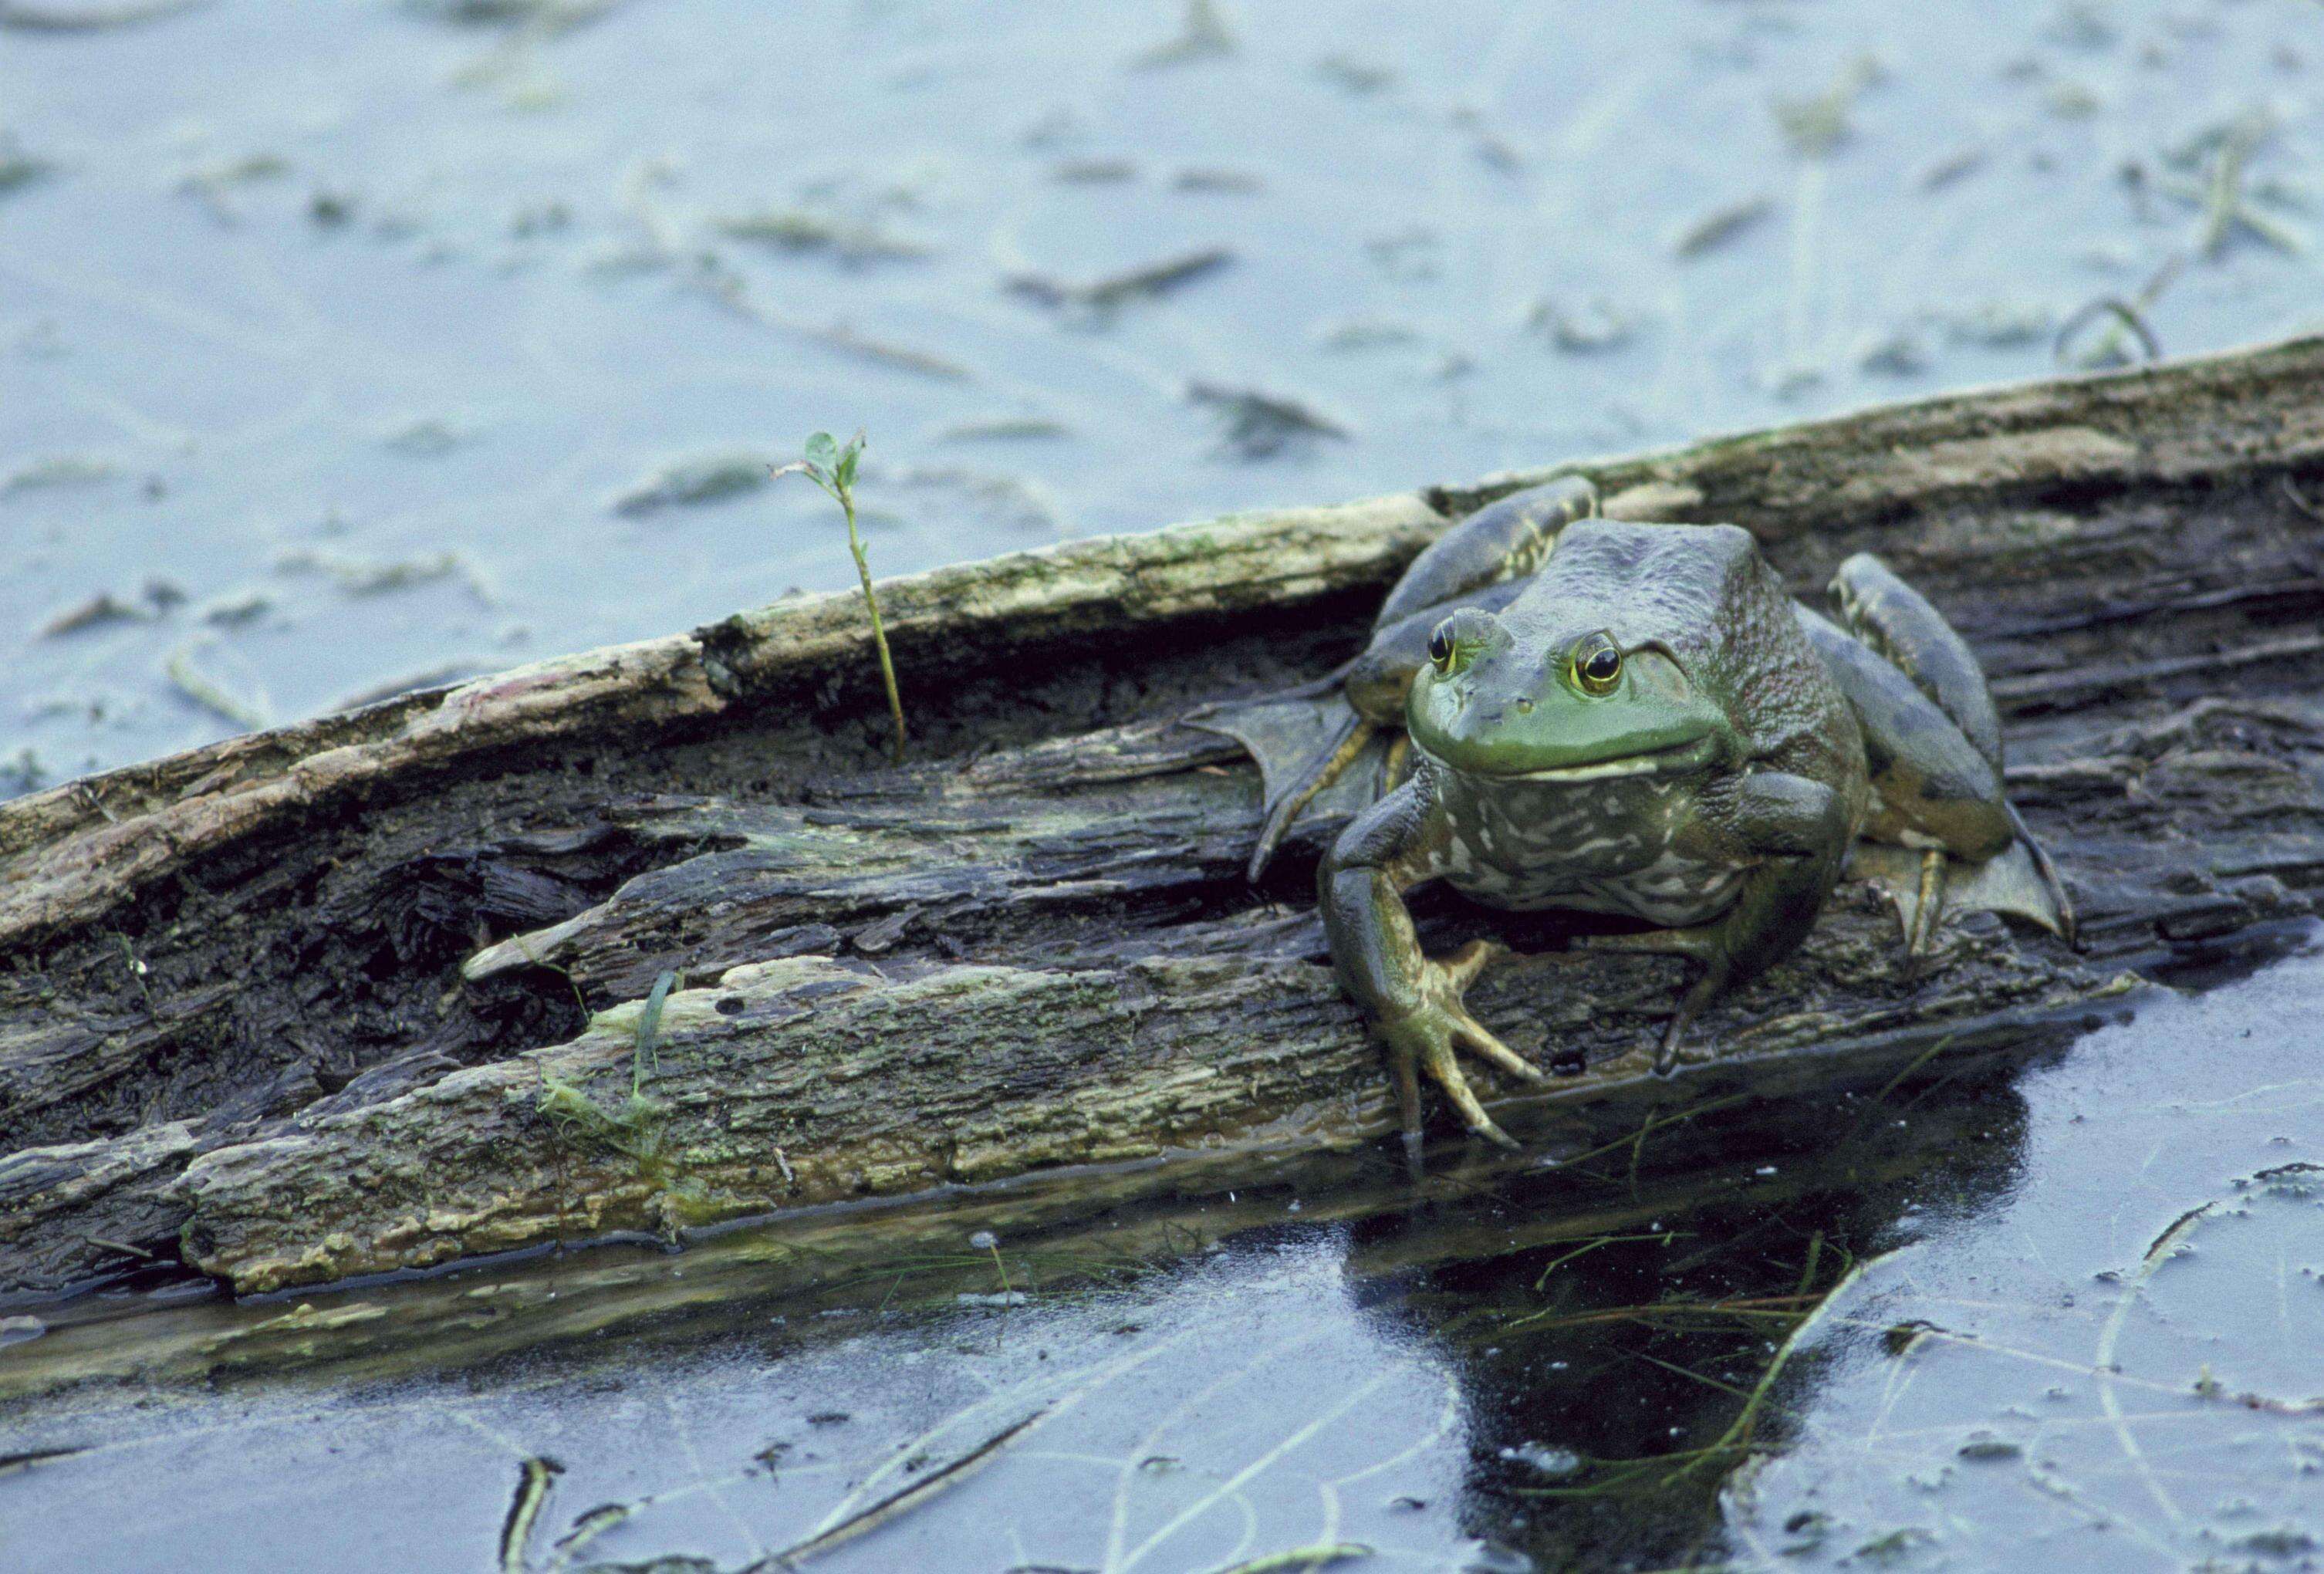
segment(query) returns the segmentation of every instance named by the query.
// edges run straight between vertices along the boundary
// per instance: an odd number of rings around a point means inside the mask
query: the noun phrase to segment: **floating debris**
[[[2057,314],[2046,306],[1990,301],[1957,314],[1941,316],[1937,320],[1951,342],[1987,348],[2013,348],[2044,341],[2054,332]]]
[[[1131,69],[1155,69],[1231,56],[1237,46],[1233,34],[1213,0],[1188,0],[1179,35],[1132,57],[1128,63]]]
[[[406,0],[407,8],[430,19],[462,26],[515,28],[550,37],[600,20],[622,4],[623,0]]]
[[[1176,189],[1191,193],[1237,195],[1257,194],[1264,189],[1264,181],[1258,176],[1231,170],[1206,168],[1188,168],[1178,172],[1172,182]]]
[[[2072,0],[2061,6],[2041,34],[2049,41],[2081,51],[2098,51],[2111,45],[2118,37],[2116,27],[2105,11],[2086,0]]]
[[[94,629],[127,622],[152,621],[155,614],[145,608],[121,600],[108,592],[101,593],[51,617],[39,631],[39,639],[56,639]]]
[[[917,1480],[809,1539],[779,1551],[772,1560],[774,1567],[791,1569],[890,1522],[978,1473],[1012,1442],[1028,1434],[1050,1413],[1050,1406],[1045,1404],[962,1455],[926,1472]],[[844,1414],[808,1417],[810,1425],[848,1419]]]
[[[1885,73],[1877,62],[1868,56],[1859,56],[1844,66],[1831,85],[1821,93],[1806,97],[1776,96],[1770,106],[1780,130],[1794,155],[1811,159],[1826,158],[1853,136],[1849,115],[1860,94],[1881,80]]]
[[[1453,110],[1449,123],[1471,135],[1471,152],[1482,162],[1498,172],[1514,176],[1523,171],[1524,157],[1514,145],[1487,125],[1480,113],[1472,108],[1463,107]]]
[[[698,456],[676,461],[642,478],[610,500],[612,511],[625,517],[639,517],[673,507],[692,507],[720,502],[757,490],[770,481],[769,460],[761,454],[738,451]]]
[[[1367,97],[1383,93],[1397,82],[1397,73],[1388,68],[1358,60],[1343,54],[1335,53],[1323,58],[1314,64],[1314,71],[1318,78],[1352,96]]]
[[[2052,343],[2053,356],[2059,364],[2090,369],[2108,369],[2135,364],[2124,345],[2125,334],[2134,339],[2148,362],[2162,359],[2163,352],[2160,341],[2148,324],[2139,302],[2106,298],[2087,304],[2068,317],[2059,328]],[[2107,324],[2107,331],[2085,347],[2078,348],[2083,330],[2097,323]]]
[[[1529,330],[1546,338],[1558,349],[1568,354],[1589,354],[1609,353],[1627,345],[1635,336],[1635,323],[1601,299],[1572,311],[1545,299],[1536,303],[1526,322]]]
[[[350,711],[423,690],[439,687],[493,670],[495,665],[468,658],[446,662],[395,678],[374,684],[340,697],[328,707],[333,712]]]
[[[1524,1465],[1544,1477],[1558,1478],[1572,1475],[1582,1468],[1583,1460],[1569,1449],[1530,1442],[1505,1447],[1498,1450],[1498,1456],[1505,1460]]]
[[[1234,389],[1199,381],[1189,385],[1188,397],[1195,402],[1215,409],[1224,418],[1224,440],[1229,447],[1246,459],[1272,457],[1298,444],[1315,439],[1347,440],[1351,435],[1343,426],[1296,400],[1249,389]]]
[[[2103,102],[2096,92],[2081,83],[2070,80],[2061,80],[2052,84],[2043,95],[2043,105],[2050,114],[2061,119],[2075,120],[2092,118],[2103,108]]]
[[[240,222],[240,214],[231,199],[234,192],[250,185],[281,179],[291,171],[288,161],[276,154],[256,153],[198,169],[180,179],[179,191],[197,198],[221,224],[233,225]]]
[[[1366,254],[1389,279],[1407,282],[1434,279],[1440,271],[1437,254],[1438,238],[1434,232],[1421,226],[1395,234],[1373,238],[1365,243]]]
[[[788,325],[795,331],[826,346],[873,363],[946,382],[973,382],[975,374],[965,366],[932,353],[868,337],[840,323],[824,327],[809,325]]]
[[[0,761],[0,797],[12,796],[38,790],[47,783],[48,776],[47,768],[30,746],[20,750],[14,758]],[[5,1460],[0,1459],[0,1471],[5,1471]]]
[[[1259,1557],[1220,1570],[1218,1574],[1306,1574],[1348,1561],[1368,1559],[1374,1555],[1374,1548],[1360,1542],[1324,1542],[1288,1550]],[[1484,1565],[1470,1563],[1469,1568],[1480,1568]]]
[[[1713,253],[1733,243],[1773,216],[1775,204],[1765,195],[1750,198],[1712,211],[1680,232],[1673,242],[1674,255],[1681,260],[1690,260]]]
[[[488,603],[493,600],[484,578],[460,553],[450,551],[410,559],[368,560],[343,557],[302,548],[279,557],[274,566],[278,572],[289,574],[315,573],[328,576],[344,594],[360,598],[389,594],[448,580],[463,580],[479,599]]]
[[[1085,159],[1064,161],[1052,168],[1050,179],[1062,183],[1089,185],[1120,184],[1133,181],[1138,178],[1139,170],[1136,163],[1125,159]]]
[[[1222,248],[1212,248],[1166,260],[1079,285],[1066,283],[1041,274],[1019,274],[1005,281],[1008,290],[1045,307],[1078,308],[1097,313],[1110,312],[1134,301],[1157,299],[1229,265],[1233,253]]]
[[[744,277],[714,255],[698,258],[685,281],[704,291],[729,309],[751,320],[867,361],[946,382],[973,382],[973,374],[968,368],[934,354],[864,336],[842,322],[825,326],[798,321],[759,305]]]
[[[254,590],[217,598],[205,604],[197,614],[203,622],[217,627],[235,628],[252,623],[274,608],[273,599],[263,591]]]
[[[13,137],[0,133],[0,197],[14,192],[49,175],[53,170],[53,164],[22,152]]]
[[[1900,330],[1877,338],[1860,347],[1856,358],[1858,368],[1865,372],[1887,375],[1914,375],[1926,371],[1931,364],[1927,348],[1918,336],[1909,330]]]
[[[0,29],[50,33],[92,32],[140,25],[198,8],[207,0],[150,0],[146,3],[75,7],[30,3],[26,0],[0,0]]]
[[[382,446],[392,452],[410,457],[439,457],[469,441],[471,434],[438,418],[424,418],[389,432],[380,438]]]
[[[111,480],[120,473],[115,465],[104,460],[75,456],[63,456],[35,461],[0,483],[0,500],[31,492],[88,487]]]
[[[189,649],[181,649],[168,656],[164,665],[165,673],[173,686],[189,701],[224,720],[251,732],[262,729],[269,724],[267,711],[262,704],[237,696],[201,672],[193,664]]]
[[[1057,532],[1058,520],[1053,500],[1038,483],[1016,475],[952,466],[908,469],[896,479],[905,486],[946,490],[965,501],[987,524],[1001,529]]]
[[[1361,352],[1416,343],[1422,337],[1416,329],[1400,323],[1358,319],[1334,325],[1319,331],[1316,340],[1319,349],[1340,354]]]
[[[1924,168],[1916,179],[1917,186],[1924,192],[1934,192],[1946,189],[1983,169],[1988,161],[1988,152],[1979,146],[1960,149]]]
[[[1062,438],[1072,435],[1069,427],[1047,417],[1003,417],[956,424],[936,433],[936,442],[1001,441]]]
[[[763,244],[793,254],[824,253],[852,268],[884,261],[915,260],[931,255],[931,248],[917,241],[895,234],[870,218],[850,218],[797,208],[771,210],[715,220],[714,227],[725,237]]]

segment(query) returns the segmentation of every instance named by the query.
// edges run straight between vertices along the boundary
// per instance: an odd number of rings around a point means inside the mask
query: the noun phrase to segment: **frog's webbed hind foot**
[[[2070,947],[2079,948],[2079,920],[2072,901],[2055,866],[2043,843],[2035,837],[2013,803],[2006,806],[2019,845],[2023,847],[2046,895],[2052,910],[2050,916],[2031,915],[2054,932]]]
[[[1280,842],[1300,814],[1319,795],[1339,779],[1362,753],[1376,731],[1375,724],[1360,714],[1351,713],[1326,742],[1304,764],[1266,807],[1261,831],[1247,867],[1247,876],[1254,883],[1262,876]]]
[[[1846,879],[1868,880],[1883,892],[1895,910],[1902,942],[1914,959],[1926,955],[1945,911],[1982,910],[2024,918],[2074,945],[2077,936],[2075,911],[2054,866],[2012,806],[2008,815],[2017,833],[1997,856],[1984,860],[1959,860],[1939,851],[1914,851],[1886,842],[1859,841],[1850,850]]]

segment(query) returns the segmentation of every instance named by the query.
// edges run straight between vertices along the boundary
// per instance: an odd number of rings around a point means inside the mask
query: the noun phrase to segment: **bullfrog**
[[[1931,604],[1870,554],[1843,563],[1831,585],[1834,621],[1795,603],[1748,532],[1735,526],[1633,522],[1600,518],[1594,486],[1574,475],[1502,499],[1452,527],[1413,563],[1381,608],[1369,649],[1329,681],[1348,701],[1348,717],[1269,804],[1251,869],[1256,877],[1305,805],[1351,767],[1375,732],[1400,732],[1381,764],[1380,796],[1338,835],[1318,869],[1318,897],[1335,972],[1385,1039],[1406,1144],[1417,1155],[1421,1074],[1438,1083],[1471,1131],[1514,1147],[1471,1090],[1455,1054],[1462,1050],[1526,1083],[1548,1078],[1469,1014],[1463,994],[1501,948],[1481,939],[1438,959],[1421,951],[1404,893],[1439,879],[1476,902],[1504,910],[1564,908],[1619,916],[1649,927],[1583,938],[1594,949],[1676,954],[1696,969],[1660,1039],[1654,1069],[1674,1069],[1688,1026],[1708,1004],[1795,951],[1865,838],[1919,864],[1899,903],[1908,950],[1925,950],[1954,868],[2004,870],[2015,909],[2071,939],[2072,916],[2061,883],[2004,794],[1998,718],[1974,656]]]

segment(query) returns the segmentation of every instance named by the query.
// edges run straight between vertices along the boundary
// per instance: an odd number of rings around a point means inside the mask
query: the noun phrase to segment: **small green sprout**
[[[860,535],[852,489],[866,439],[860,429],[842,448],[828,432],[815,432],[805,441],[804,457],[772,470],[775,478],[794,472],[802,473],[842,507],[846,521],[849,543],[859,575],[894,728],[893,759],[900,765],[906,748],[906,728],[896,677],[869,568],[865,548]]]

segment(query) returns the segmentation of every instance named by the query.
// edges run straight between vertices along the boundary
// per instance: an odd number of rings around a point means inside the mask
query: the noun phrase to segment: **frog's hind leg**
[[[1830,583],[1829,596],[1841,626],[1899,671],[1953,723],[1998,776],[2004,764],[2000,722],[1983,670],[1965,640],[1935,607],[1872,553],[1858,553],[1843,562]]]
[[[1382,604],[1374,626],[1383,631],[1411,617],[1500,582],[1531,575],[1546,561],[1565,525],[1599,513],[1596,486],[1582,475],[1568,475],[1511,494],[1472,512],[1447,529],[1413,561]]]
[[[1904,669],[1811,610],[1801,608],[1799,622],[1849,704],[1861,734],[1873,800],[1858,834],[1911,853],[1910,868],[1900,867],[1898,859],[1875,856],[1861,861],[1865,875],[1881,884],[1895,900],[1904,943],[1915,958],[1926,953],[1955,883],[1948,855],[1981,865],[2004,859],[2018,839],[2019,823],[2006,802],[1996,761]]]
[[[1830,598],[1847,631],[1902,675],[1944,715],[1993,770],[1992,794],[2024,856],[2004,850],[1971,879],[1980,902],[2031,918],[2075,944],[2078,925],[2070,897],[2049,854],[2003,793],[2004,749],[1998,715],[1981,667],[1965,641],[1935,608],[1874,555],[1864,552],[1844,561],[1830,584]],[[1950,876],[1939,856],[1932,874],[1926,858],[1911,944],[1915,955],[1923,951],[1943,906]],[[1973,859],[1978,856],[1940,836],[1947,850]],[[1898,706],[1875,704],[1875,715],[1897,713]],[[1875,743],[1868,723],[1868,750]],[[1849,689],[1852,706],[1859,695]]]
[[[1259,839],[1246,868],[1248,878],[1255,883],[1263,874],[1282,840],[1298,816],[1314,799],[1337,781],[1360,756],[1378,730],[1377,723],[1352,711],[1323,745],[1307,760],[1277,796],[1268,804]]]

